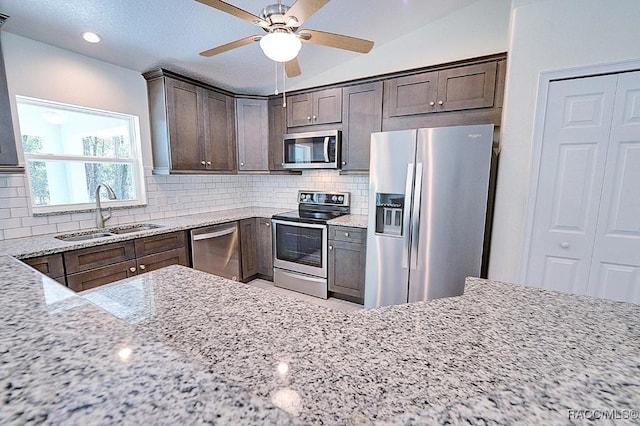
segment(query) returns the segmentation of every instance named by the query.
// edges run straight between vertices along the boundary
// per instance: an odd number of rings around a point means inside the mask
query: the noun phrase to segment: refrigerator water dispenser
[[[376,193],[376,233],[380,235],[398,236],[402,236],[403,228],[404,194],[398,194]]]

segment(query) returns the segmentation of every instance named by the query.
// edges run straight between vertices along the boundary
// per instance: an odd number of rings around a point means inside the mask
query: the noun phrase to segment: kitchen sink
[[[55,238],[59,239],[63,241],[81,241],[90,240],[94,239],[107,237],[117,235],[110,232],[91,232],[93,233],[73,234],[69,234],[56,236]]]
[[[149,224],[139,224],[137,225],[128,226],[117,228],[113,228],[108,231],[114,234],[123,234],[135,232],[144,231],[160,228],[162,227],[161,225]]]
[[[71,234],[67,234],[55,236],[58,239],[64,241],[84,241],[130,233],[150,230],[163,227],[161,225],[149,224],[138,224],[136,225],[132,225],[115,228],[108,228],[101,232],[96,231],[90,232],[80,232]]]

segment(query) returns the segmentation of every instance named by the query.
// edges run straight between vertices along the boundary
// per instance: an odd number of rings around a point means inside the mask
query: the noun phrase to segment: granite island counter
[[[469,278],[464,296],[348,313],[315,306],[243,284],[179,266],[165,268],[76,295],[9,256],[0,256],[0,423],[109,424],[169,423],[270,424],[439,424],[443,423],[570,424],[572,410],[609,410],[629,414],[640,408],[640,306],[548,291]]]

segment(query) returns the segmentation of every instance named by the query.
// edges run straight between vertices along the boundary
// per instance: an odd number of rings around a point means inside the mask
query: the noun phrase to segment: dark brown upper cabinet
[[[235,116],[235,101],[232,96],[175,76],[167,71],[160,70],[143,74],[147,80],[149,100],[154,167],[153,174],[194,173],[234,173],[236,169]]]
[[[367,171],[369,167],[369,157],[371,132],[381,132],[382,122],[382,109],[383,83],[380,81],[371,83],[360,84],[343,88],[342,147],[342,171]]]
[[[333,88],[289,96],[287,99],[287,127],[309,126],[332,123],[340,123],[342,120],[342,88]]]
[[[269,135],[268,102],[266,99],[238,98],[236,101],[237,127],[238,171],[269,171]]]
[[[282,97],[278,96],[270,99],[268,103],[269,125],[269,170],[274,171],[285,171],[283,160],[283,135],[287,132],[286,117],[286,111]]]
[[[0,173],[19,173],[24,172],[24,167],[18,166],[17,146],[15,136],[11,113],[10,102],[4,59],[0,41]],[[8,17],[0,13],[0,28]]]

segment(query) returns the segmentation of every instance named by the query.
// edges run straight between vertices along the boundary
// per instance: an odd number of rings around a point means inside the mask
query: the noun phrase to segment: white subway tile
[[[23,228],[5,229],[4,232],[4,238],[6,239],[19,238],[31,236],[31,228],[29,227],[25,227]]]

